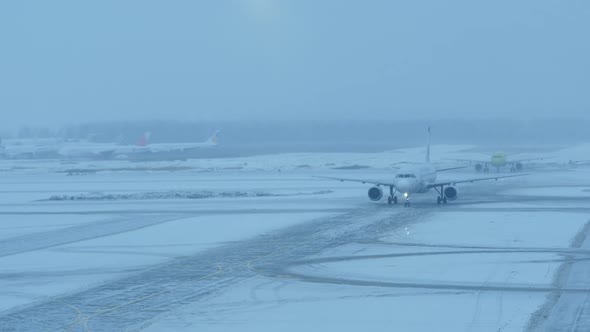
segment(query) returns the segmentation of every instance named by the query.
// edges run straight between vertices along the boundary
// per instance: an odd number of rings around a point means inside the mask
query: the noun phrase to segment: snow
[[[557,186],[553,187],[524,188],[513,189],[503,192],[506,194],[524,196],[536,196],[559,197],[590,197],[590,186],[576,186],[564,187]]]
[[[365,288],[356,290],[341,286],[304,284],[266,280],[255,280],[238,285],[200,308],[190,307],[180,313],[166,317],[150,326],[144,331],[209,331],[213,332],[232,331],[343,331],[380,331],[401,330],[410,332],[427,331],[498,331],[498,326],[503,327],[502,331],[522,331],[528,319],[530,302],[542,302],[545,296],[540,294],[516,294],[507,299],[503,294],[454,292],[434,292],[419,290],[391,291],[374,288]]]
[[[587,169],[544,169],[541,163],[531,176],[501,181],[482,186],[475,184],[461,185],[460,199],[444,207],[433,204],[431,196],[415,201],[415,208],[389,207],[382,203],[366,202],[367,184],[333,182],[311,177],[316,175],[369,178],[390,177],[394,163],[404,160],[422,162],[424,147],[376,153],[304,153],[236,158],[192,160],[184,162],[152,162],[135,164],[124,161],[61,163],[53,161],[0,161],[0,315],[27,310],[43,303],[111,283],[187,257],[199,257],[219,248],[231,248],[270,236],[278,236],[276,246],[282,248],[284,269],[275,272],[243,263],[243,278],[225,271],[219,282],[234,281],[182,306],[154,316],[141,327],[148,331],[294,331],[357,330],[450,331],[522,331],[534,313],[545,301],[548,294],[535,288],[552,288],[572,242],[588,221],[586,198],[590,195]],[[445,146],[433,146],[433,160],[460,159],[478,159],[471,145]],[[319,236],[312,244],[296,242],[297,246],[319,245],[320,251],[299,255],[282,232],[292,229]],[[549,153],[560,160],[579,159],[588,146]],[[440,177],[456,179],[478,177],[471,168],[447,173]],[[67,176],[68,169],[91,169],[87,175]],[[222,270],[225,256],[206,256]],[[206,199],[189,199],[193,193],[206,194]],[[332,221],[330,228],[315,230],[327,220]],[[584,279],[574,277],[568,287],[576,286]],[[53,195],[67,200],[48,200]],[[247,261],[257,260],[256,251]]]
[[[409,236],[403,231],[398,231],[381,239],[386,242],[408,242],[428,244],[444,244],[480,246],[526,247],[551,247],[562,248],[567,247],[576,233],[581,230],[589,219],[588,215],[584,213],[540,212],[512,212],[508,211],[496,212],[473,212],[441,212],[432,216],[424,222],[413,225],[407,229]]]
[[[0,241],[3,239],[12,238],[38,232],[61,229],[86,223],[95,222],[104,218],[101,216],[69,215],[62,215],[54,216],[54,218],[39,218],[38,216],[24,215],[2,215],[2,223],[0,223]]]
[[[0,278],[0,288],[11,292],[0,292],[0,311],[47,297],[69,292],[119,277],[123,274],[137,271],[142,267],[157,264],[176,257],[180,257],[234,241],[239,241],[254,236],[330,214],[326,213],[282,213],[278,219],[275,215],[247,215],[238,217],[230,215],[184,218],[129,232],[99,238],[0,258],[0,264],[4,278]]]
[[[0,311],[87,288],[134,273],[147,267],[232,242],[241,241],[292,225],[305,222],[333,214],[331,208],[342,205],[333,203],[343,194],[335,194],[311,181],[309,175],[282,175],[254,173],[247,177],[234,172],[210,175],[199,175],[168,173],[151,174],[148,182],[142,174],[104,174],[94,177],[67,177],[60,174],[28,174],[19,172],[0,179],[2,186],[0,210],[1,218],[0,253],[7,252],[9,256],[0,256],[1,272],[0,277]],[[169,194],[171,189],[199,188],[251,193],[271,193],[267,195],[224,196],[222,191],[205,200],[153,197],[153,193]],[[121,200],[46,201],[54,192],[64,196],[88,195],[99,190],[119,196],[131,192],[133,196],[123,196]],[[32,242],[44,236],[51,237],[56,241],[47,241],[47,248],[41,247],[35,250]],[[151,221],[136,229],[134,219]],[[313,196],[332,196],[324,203]],[[266,209],[272,213],[257,213],[256,209]],[[113,234],[109,231],[114,225],[119,229]],[[85,228],[91,233],[83,234]]]

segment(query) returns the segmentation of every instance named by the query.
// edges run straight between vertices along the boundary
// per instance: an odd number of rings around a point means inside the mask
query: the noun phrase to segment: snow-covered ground
[[[83,331],[140,330],[152,331],[299,331],[303,330],[502,331],[518,331],[556,326],[552,307],[574,314],[576,328],[590,327],[585,317],[587,278],[571,276],[570,270],[582,275],[587,270],[585,242],[590,216],[590,172],[584,167],[558,169],[539,165],[526,177],[459,186],[460,199],[445,206],[436,206],[434,193],[416,197],[412,209],[366,201],[367,185],[318,179],[313,175],[388,179],[401,160],[422,161],[423,147],[378,153],[296,154],[171,162],[128,163],[124,161],[63,163],[54,161],[0,161],[0,331],[78,330]],[[434,146],[432,158],[450,166],[452,158],[475,159],[482,157],[470,146]],[[581,160],[586,148],[552,152],[561,160]],[[480,176],[470,168],[441,174],[441,178],[463,179]],[[571,295],[573,305],[556,300],[561,291]]]

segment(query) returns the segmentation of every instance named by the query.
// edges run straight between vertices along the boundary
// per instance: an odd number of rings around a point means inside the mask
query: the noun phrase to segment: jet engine
[[[383,196],[383,192],[382,188],[375,186],[377,187],[371,187],[368,191],[368,196],[371,201],[379,201]]]
[[[444,195],[448,200],[452,201],[456,200],[458,196],[458,192],[456,188],[451,186],[449,186],[444,189]]]
[[[523,168],[523,164],[520,162],[516,162],[514,165],[515,170],[517,171],[521,171]]]
[[[481,172],[483,169],[483,165],[480,163],[476,163],[474,167],[477,172]]]

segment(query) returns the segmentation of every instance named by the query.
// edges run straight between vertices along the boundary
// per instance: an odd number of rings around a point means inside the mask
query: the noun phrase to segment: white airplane
[[[439,172],[463,168],[459,167],[436,169],[430,162],[430,128],[428,128],[428,144],[426,150],[426,154],[425,163],[404,169],[400,169],[393,179],[386,181],[379,181],[359,179],[328,177],[320,177],[334,180],[366,183],[375,185],[368,190],[368,196],[371,201],[378,201],[382,199],[383,195],[383,191],[382,187],[389,187],[389,191],[388,204],[397,204],[398,200],[396,193],[403,194],[405,207],[410,207],[410,197],[414,194],[426,193],[433,189],[438,193],[437,200],[437,204],[441,203],[445,204],[449,201],[455,201],[458,197],[458,191],[455,186],[460,183],[474,182],[488,180],[494,180],[511,177],[522,176],[527,174],[498,176],[452,181],[436,181],[438,171]]]
[[[582,166],[586,166],[590,165],[590,160],[569,160],[568,162],[568,166],[573,167]]]
[[[150,144],[149,139],[151,134],[149,132],[145,134],[145,145],[148,151],[155,153],[162,152],[172,152],[176,151],[180,152],[184,152],[185,150],[201,148],[209,148],[214,147],[218,145],[218,135],[219,131],[217,129],[208,139],[202,142],[190,143],[162,143]]]
[[[75,158],[73,159],[81,158],[104,159],[115,159],[127,156],[134,153],[141,153],[150,152],[147,148],[148,133],[145,133],[136,145],[121,145],[113,143],[74,142],[68,142],[63,144],[57,151],[60,156],[67,158]]]
[[[132,153],[138,153],[143,151],[148,152],[144,147],[138,146],[121,146],[105,144],[91,143],[77,143],[75,144],[68,144],[62,147],[58,150],[58,154],[62,157],[69,158],[75,158],[110,159],[116,159],[122,156],[126,156]]]
[[[215,131],[211,137],[204,142],[190,143],[166,143],[150,144],[149,141],[151,136],[151,132],[146,132],[135,145],[120,145],[112,143],[94,143],[86,142],[68,143],[61,147],[58,152],[62,157],[71,158],[117,159],[126,159],[133,155],[150,153],[173,152],[184,152],[185,150],[197,148],[207,148],[216,146],[218,143],[217,137],[218,131]]]
[[[29,159],[54,153],[57,151],[60,141],[59,139],[51,138],[45,138],[41,139],[8,139],[0,140],[0,156],[3,158],[17,159],[21,158],[25,158]]]

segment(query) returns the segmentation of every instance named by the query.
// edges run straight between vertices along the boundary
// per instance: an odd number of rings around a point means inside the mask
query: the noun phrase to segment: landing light
[[[408,197],[408,193],[404,193],[404,197],[407,198]]]

